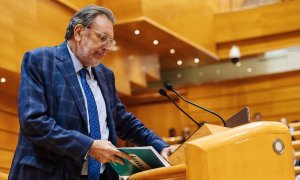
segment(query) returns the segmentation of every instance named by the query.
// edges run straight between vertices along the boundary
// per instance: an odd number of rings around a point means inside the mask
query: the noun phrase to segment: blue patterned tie
[[[100,128],[98,114],[96,103],[94,96],[86,80],[86,77],[87,69],[84,68],[79,71],[82,87],[86,96],[87,104],[88,110],[87,108],[89,118],[90,134],[91,138],[96,139],[101,139]],[[98,161],[91,157],[89,157],[88,164],[88,179],[91,180],[99,180],[100,176],[100,171],[101,165]]]

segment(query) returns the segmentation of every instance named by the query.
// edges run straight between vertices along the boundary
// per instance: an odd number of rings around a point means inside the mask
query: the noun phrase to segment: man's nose
[[[101,47],[102,51],[103,50],[109,51],[111,48],[109,42],[105,42]]]

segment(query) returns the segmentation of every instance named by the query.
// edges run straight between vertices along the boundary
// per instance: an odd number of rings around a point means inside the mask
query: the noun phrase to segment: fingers
[[[168,148],[164,148],[161,153],[161,155],[164,159],[168,161],[168,157],[169,157],[172,151],[172,148],[170,147],[166,147]]]
[[[118,150],[117,151],[116,155],[123,158],[130,160],[133,158],[128,154]]]
[[[110,161],[114,163],[117,162],[123,165],[125,165],[125,163],[121,158],[117,156],[113,156],[112,160]]]
[[[118,150],[111,142],[107,141],[99,140],[95,140],[93,144],[91,150],[90,148],[89,154],[97,160],[102,163],[113,162],[117,162],[123,165],[125,164],[123,160],[121,159],[124,158],[130,160],[133,158],[128,154]]]

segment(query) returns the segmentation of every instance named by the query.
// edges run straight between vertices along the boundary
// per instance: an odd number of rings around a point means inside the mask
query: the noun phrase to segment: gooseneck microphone
[[[160,88],[158,92],[163,96],[166,96],[176,107],[188,117],[196,124],[197,124],[198,127],[200,127],[204,124],[199,125],[201,124],[197,123],[197,121],[196,121],[189,115],[181,108],[169,97],[165,89],[161,88]]]
[[[195,106],[203,110],[215,115],[216,116],[223,122],[224,127],[228,127],[227,126],[224,120],[221,116],[214,112],[198,105],[188,100],[187,100],[183,97],[174,89],[172,84],[170,83],[165,83],[165,88],[169,90],[170,91],[174,92],[178,97],[186,102]]]

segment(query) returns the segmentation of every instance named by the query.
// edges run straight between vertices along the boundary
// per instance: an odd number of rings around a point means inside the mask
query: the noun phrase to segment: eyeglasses
[[[87,29],[91,30],[97,34],[98,40],[99,40],[101,44],[106,44],[108,49],[112,49],[116,44],[116,41],[113,39],[108,35],[104,33],[98,32],[97,30],[87,27]]]

